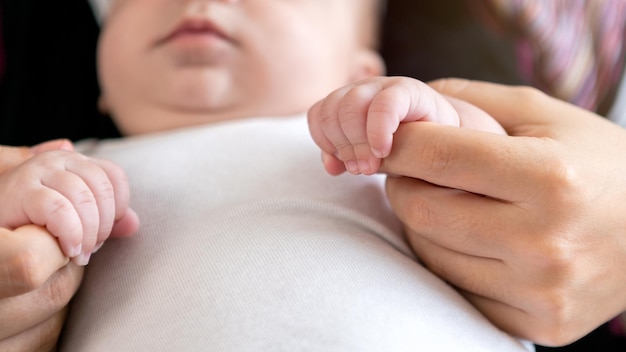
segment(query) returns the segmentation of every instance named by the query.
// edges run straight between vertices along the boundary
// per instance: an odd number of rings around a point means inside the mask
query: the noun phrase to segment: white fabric
[[[262,118],[222,123],[158,135],[100,142],[90,153],[111,159],[123,166],[131,177],[132,206],[142,218],[142,230],[133,239],[111,240],[92,258],[82,287],[72,306],[61,349],[66,352],[131,351],[440,351],[522,351],[533,350],[495,328],[450,287],[417,264],[401,234],[401,226],[391,212],[383,192],[384,177],[327,176],[322,169],[319,152],[308,135],[305,116],[282,118]]]
[[[91,6],[95,16],[99,23],[102,23],[105,17],[108,12],[110,4],[110,0],[88,0]]]

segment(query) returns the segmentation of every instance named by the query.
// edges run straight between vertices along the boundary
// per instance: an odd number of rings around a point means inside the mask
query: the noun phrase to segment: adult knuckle
[[[532,196],[549,200],[548,203],[553,205],[553,209],[562,209],[559,207],[566,207],[579,204],[581,197],[585,197],[584,177],[576,166],[569,161],[554,145],[550,140],[546,140],[544,144],[540,145],[541,150],[537,150],[537,155],[543,166],[538,172],[536,193]]]
[[[29,292],[40,288],[47,280],[46,272],[43,268],[42,263],[43,259],[39,253],[34,248],[23,247],[13,255],[9,262],[9,271],[15,288],[21,292]]]
[[[52,317],[38,327],[37,335],[37,339],[38,351],[54,351],[56,346],[62,331],[67,313],[67,307],[58,312]]]
[[[537,102],[549,98],[546,94],[540,90],[534,87],[528,86],[517,86],[511,88],[512,91],[516,98],[516,99],[520,104],[520,106],[533,106]]]
[[[570,234],[564,229],[556,228],[551,231],[553,233],[544,234],[540,240],[536,241],[534,245],[535,257],[538,267],[543,276],[545,283],[557,288],[566,283],[576,274],[575,265],[575,261],[578,247]]]
[[[73,283],[70,268],[66,266],[53,274],[40,288],[42,296],[45,297],[49,305],[55,307],[63,307],[67,305],[74,294],[76,290],[76,285]]]
[[[547,302],[549,307],[552,307],[552,310],[546,310],[541,318],[545,321],[541,324],[534,325],[530,338],[537,343],[546,346],[550,346],[554,347],[567,345],[578,339],[582,333],[576,322],[577,318],[572,316],[565,307],[562,299],[555,295],[551,301]]]

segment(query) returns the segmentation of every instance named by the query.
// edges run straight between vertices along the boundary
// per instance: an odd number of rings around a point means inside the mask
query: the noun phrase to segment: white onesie
[[[88,266],[84,282],[72,305],[60,351],[92,352],[151,351],[442,351],[525,351],[533,349],[496,329],[451,288],[424,269],[412,255],[384,196],[384,176],[328,176],[323,170],[318,149],[308,135],[305,116],[249,119],[215,124],[159,134],[95,143],[88,154],[113,160],[125,169],[131,181],[132,205],[142,221],[141,231],[133,238],[109,240]]]

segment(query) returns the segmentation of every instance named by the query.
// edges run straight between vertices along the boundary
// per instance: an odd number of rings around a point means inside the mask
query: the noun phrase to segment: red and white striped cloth
[[[603,100],[611,96],[616,88],[622,75],[624,63],[626,24],[626,0],[486,0],[486,4],[499,24],[517,35],[520,70],[533,84],[552,95],[591,110],[596,110]]]
[[[517,42],[519,67],[522,74],[534,85],[552,95],[587,109],[594,111],[607,99],[615,93],[624,74],[626,46],[626,0],[485,0],[483,4],[491,15],[490,22],[494,21],[497,26],[514,35]],[[626,336],[626,312],[608,322],[612,334]]]

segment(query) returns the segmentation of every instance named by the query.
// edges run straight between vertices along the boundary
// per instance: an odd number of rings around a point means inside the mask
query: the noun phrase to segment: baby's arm
[[[129,193],[127,180],[123,170],[111,162],[87,157],[76,152],[64,150],[54,150],[38,154],[12,169],[0,174],[0,198],[2,202],[0,213],[0,226],[12,229],[29,224],[44,226],[57,238],[64,253],[79,265],[86,265],[92,252],[96,250],[112,232],[116,222],[124,222],[122,231],[133,230],[139,225],[136,216],[128,207]]]
[[[378,170],[382,158],[388,156],[391,150],[393,135],[401,122],[425,121],[482,130],[496,133],[505,134],[503,128],[485,112],[465,102],[443,96],[419,80],[403,77],[375,77],[353,83],[335,91],[309,109],[308,119],[311,135],[321,149],[325,168],[330,174],[337,175],[347,171],[353,174],[373,174]]]

